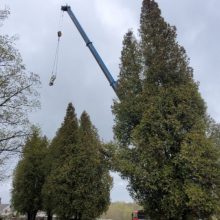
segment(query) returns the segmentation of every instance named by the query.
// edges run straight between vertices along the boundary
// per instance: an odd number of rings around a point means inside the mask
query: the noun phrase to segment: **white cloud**
[[[137,22],[135,18],[135,12],[131,9],[129,4],[122,4],[120,1],[116,0],[110,0],[112,1],[106,0],[95,0],[95,4],[96,16],[100,19],[100,23],[103,25],[103,29],[109,30],[107,31],[110,32],[114,31],[113,32],[114,35],[121,35],[121,33],[124,35],[128,28],[136,28]]]

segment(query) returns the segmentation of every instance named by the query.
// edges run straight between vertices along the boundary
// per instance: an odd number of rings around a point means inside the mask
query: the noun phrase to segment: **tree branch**
[[[9,100],[23,91],[31,86],[32,84],[29,85],[19,90],[15,93],[10,96],[6,99],[0,104],[0,108],[2,106],[9,101],[11,101]]]

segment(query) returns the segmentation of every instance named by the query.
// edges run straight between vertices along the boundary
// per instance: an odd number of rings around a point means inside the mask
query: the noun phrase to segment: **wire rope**
[[[55,80],[57,76],[58,70],[57,72],[58,68],[59,54],[60,41],[60,37],[62,36],[61,28],[62,29],[63,13],[64,12],[61,12],[60,19],[59,18],[59,23],[58,28],[59,26],[59,31],[57,32],[58,38],[57,44],[55,52],[54,61],[53,63],[51,76],[49,84],[51,86],[53,86]]]

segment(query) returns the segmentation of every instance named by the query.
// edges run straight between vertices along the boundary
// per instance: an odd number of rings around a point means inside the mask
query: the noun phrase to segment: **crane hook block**
[[[49,86],[53,86],[54,82],[56,78],[56,75],[52,75],[49,83]]]
[[[59,39],[62,35],[62,32],[60,31],[57,32]]]

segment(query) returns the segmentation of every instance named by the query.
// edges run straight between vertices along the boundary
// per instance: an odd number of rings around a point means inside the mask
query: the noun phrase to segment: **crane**
[[[111,87],[112,87],[116,94],[117,96],[117,83],[114,79],[97,51],[83,29],[76,17],[72,11],[70,6],[66,5],[67,6],[61,6],[61,10],[68,13],[68,14],[75,25],[80,34],[85,42],[87,47],[88,47],[90,51],[94,57],[101,69],[109,82]]]

